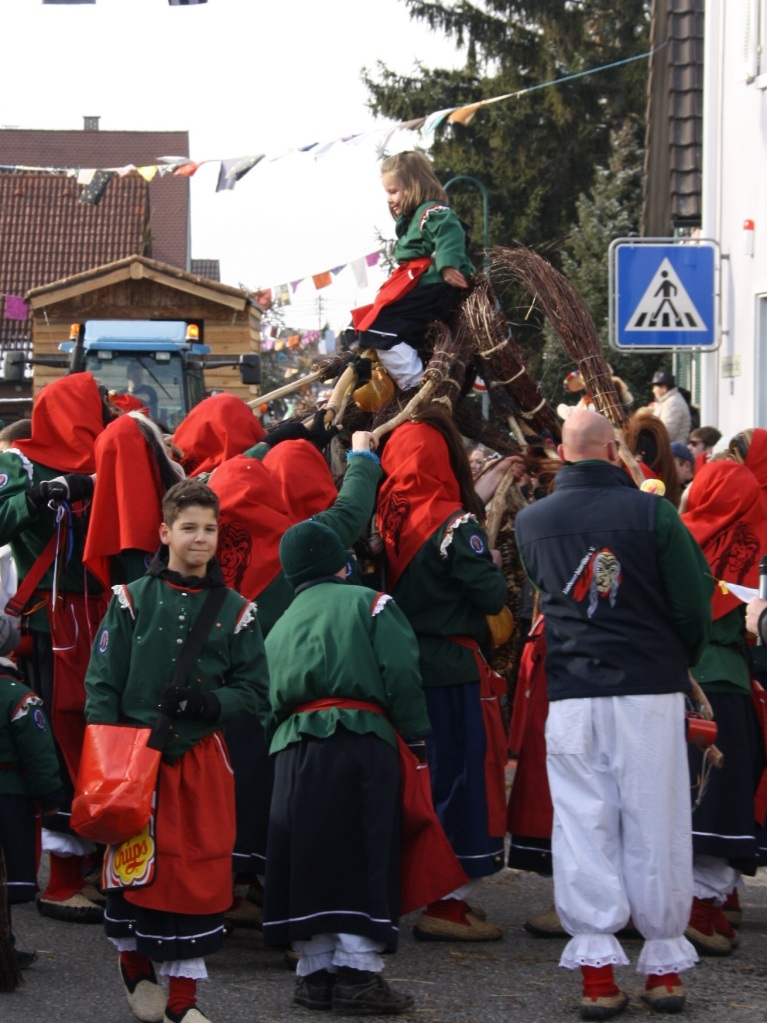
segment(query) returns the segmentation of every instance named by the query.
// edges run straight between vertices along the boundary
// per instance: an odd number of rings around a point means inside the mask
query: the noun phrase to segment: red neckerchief
[[[329,469],[321,452],[308,440],[301,439],[282,442],[271,449],[263,459],[263,463],[276,484],[288,513],[291,524],[295,524],[326,510],[335,502],[338,492]]]
[[[435,531],[451,517],[461,513],[460,488],[451,468],[447,443],[437,428],[421,423],[405,423],[395,429],[386,442],[382,458],[385,480],[379,491],[377,518],[379,531],[386,545],[388,590],[392,593],[405,569],[416,553]]]
[[[708,462],[697,471],[689,487],[687,507],[682,519],[702,549],[716,580],[740,584],[754,589],[758,588],[758,566],[761,553],[767,550],[767,517],[758,481],[749,468],[730,461]],[[713,616],[716,620],[739,605],[739,599],[716,586],[712,600]]]
[[[220,394],[205,399],[192,409],[175,431],[172,442],[183,451],[182,464],[188,475],[194,476],[202,472],[210,472],[224,461],[242,453],[262,440],[266,434],[263,427],[246,402],[236,396],[228,394]]]
[[[220,503],[219,530],[217,556],[226,584],[247,599],[252,600],[259,596],[280,572],[279,541],[291,524],[280,494],[269,472],[259,460],[239,455],[221,464],[211,476],[208,485],[218,495]]]
[[[351,311],[352,324],[357,331],[365,331],[374,323],[382,308],[392,304],[402,298],[416,287],[420,278],[429,268],[432,262],[432,257],[419,257],[400,264],[380,287],[372,304],[356,308]]]
[[[111,579],[109,559],[123,551],[134,549],[153,554],[159,544],[159,529],[162,519],[162,501],[163,491],[158,466],[135,419],[123,414],[108,426],[95,441],[95,467],[97,476],[83,558],[85,565],[99,580],[105,588],[109,587]]]
[[[104,428],[102,403],[96,380],[90,373],[84,372],[62,377],[44,386],[36,396],[32,412],[32,435],[29,439],[19,440],[11,445],[32,461],[64,473],[80,472],[92,474],[95,470],[94,442]]]

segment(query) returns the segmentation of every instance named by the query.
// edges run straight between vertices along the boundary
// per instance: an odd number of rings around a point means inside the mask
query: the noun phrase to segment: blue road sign
[[[714,349],[718,343],[719,332],[716,278],[716,245],[710,241],[669,241],[630,239],[617,239],[610,247],[611,325],[610,340],[613,347],[621,349]]]

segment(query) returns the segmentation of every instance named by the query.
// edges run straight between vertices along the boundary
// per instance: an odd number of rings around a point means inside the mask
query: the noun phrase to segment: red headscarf
[[[447,443],[438,429],[425,423],[405,423],[395,429],[387,441],[382,458],[382,467],[386,477],[379,492],[377,518],[379,531],[385,543],[388,569],[388,588],[393,591],[401,575],[416,553],[432,534],[452,516],[462,512],[459,484],[452,471]]]
[[[159,529],[162,519],[162,497],[164,492],[157,463],[135,419],[128,415],[123,415],[108,425],[96,441],[95,453],[97,477],[83,559],[86,566],[106,588],[110,585],[110,558],[125,550],[136,549],[152,554],[159,546]]]
[[[307,439],[283,441],[270,450],[262,461],[277,486],[287,510],[291,524],[295,524],[326,510],[335,502],[338,492],[329,469],[321,452]]]
[[[767,551],[767,518],[758,481],[749,468],[731,461],[708,462],[696,473],[690,486],[687,507],[682,519],[702,549],[716,580],[740,584],[754,589],[758,587],[758,566],[761,554]],[[716,620],[739,605],[740,600],[716,586],[712,600],[713,616]]]
[[[219,536],[217,555],[226,584],[251,601],[259,596],[280,572],[279,545],[282,536],[291,525],[286,508],[269,472],[259,460],[239,455],[223,463],[210,477],[209,486],[218,495],[220,503]]]
[[[762,490],[767,491],[767,430],[755,428],[745,457],[745,464],[755,475]]]
[[[183,451],[182,464],[188,475],[194,476],[202,472],[210,472],[226,460],[242,453],[263,439],[265,432],[260,422],[246,402],[236,396],[228,394],[219,394],[205,399],[192,409],[173,434],[173,443]]]
[[[102,400],[96,380],[90,373],[82,372],[63,377],[44,386],[35,398],[31,420],[31,438],[17,441],[12,445],[32,461],[64,473],[93,473],[95,469],[94,442],[104,429]]]

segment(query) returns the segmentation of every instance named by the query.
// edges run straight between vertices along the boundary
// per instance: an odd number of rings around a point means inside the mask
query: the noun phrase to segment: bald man
[[[613,966],[629,962],[615,935],[631,916],[645,940],[636,971],[647,975],[642,999],[656,1012],[680,1012],[686,994],[678,974],[698,961],[695,951],[684,935],[693,898],[689,779],[684,728],[684,693],[689,690],[688,669],[700,658],[710,628],[712,580],[700,549],[669,502],[640,491],[618,463],[618,448],[611,424],[593,411],[575,410],[564,424],[559,453],[565,464],[557,475],[554,493],[518,513],[515,536],[528,574],[539,592],[545,621],[547,687],[550,707],[546,728],[547,768],[554,809],[552,845],[556,909],[570,938],[559,965],[583,971],[582,1018],[604,1020],[623,1012],[629,997],[614,983]]]

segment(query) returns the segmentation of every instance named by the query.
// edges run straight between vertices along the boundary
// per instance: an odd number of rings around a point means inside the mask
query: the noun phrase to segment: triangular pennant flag
[[[77,174],[77,183],[84,186],[90,184],[96,172],[96,168],[91,168],[87,169],[80,169]]]
[[[449,115],[447,119],[448,123],[453,123],[468,124],[477,112],[484,104],[481,101],[476,103],[459,108]]]
[[[5,295],[5,318],[9,320],[24,320],[28,319],[29,311],[29,307],[22,297],[10,295]]]
[[[316,289],[319,290],[332,284],[332,277],[330,271],[327,271],[319,274],[311,275]]]
[[[168,0],[170,6],[193,6],[207,3],[207,0]]]
[[[279,308],[290,304],[291,301],[290,296],[290,292],[288,284],[280,284],[275,290],[275,303]]]
[[[134,171],[138,170],[137,169],[134,164],[129,164],[117,169],[116,172],[119,177],[123,177]]]
[[[175,175],[190,177],[194,175],[197,170],[205,161],[201,161],[199,162],[188,162],[174,168],[173,173]]]
[[[97,205],[101,200],[109,182],[114,175],[113,171],[96,170],[92,180],[83,191],[80,196],[79,201],[85,204],[92,205]]]
[[[298,279],[290,282],[290,286],[293,292],[295,292],[297,288],[302,282],[305,278],[301,278],[303,279]]]
[[[335,276],[339,274],[345,268],[347,264],[342,264],[331,269],[330,273]]]
[[[157,165],[149,165],[145,166],[137,167],[138,174],[148,182],[151,182],[158,173],[158,169]]]
[[[448,116],[460,108],[454,107],[431,113],[426,119],[422,130],[426,134],[433,134],[439,126]]]
[[[350,263],[355,279],[356,283],[359,288],[366,288],[368,284],[367,263],[365,258],[359,258],[354,260]]]
[[[253,296],[256,303],[261,309],[266,311],[272,307],[272,290],[267,288],[268,289],[260,289],[259,291],[255,292]]]
[[[374,267],[378,265],[380,254],[377,250],[376,252],[368,254],[365,258],[366,263],[368,267]]]
[[[263,154],[240,157],[221,161],[221,166],[216,191],[233,190],[236,183],[243,177],[259,162],[265,158]]]

